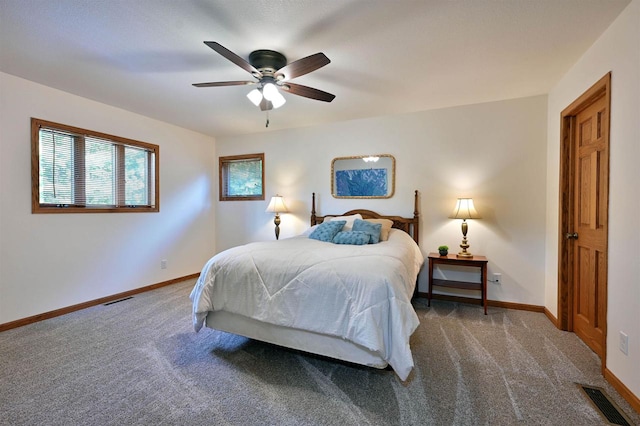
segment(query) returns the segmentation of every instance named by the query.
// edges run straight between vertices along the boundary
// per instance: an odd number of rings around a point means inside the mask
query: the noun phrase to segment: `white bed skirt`
[[[204,324],[209,328],[224,331],[288,348],[320,355],[361,365],[382,369],[387,367],[388,363],[378,355],[359,345],[341,338],[293,328],[270,324],[258,321],[245,316],[223,311],[209,311]]]

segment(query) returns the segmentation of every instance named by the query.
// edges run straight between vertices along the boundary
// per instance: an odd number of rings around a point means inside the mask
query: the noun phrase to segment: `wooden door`
[[[605,368],[606,352],[607,273],[609,146],[610,100],[611,73],[601,79],[562,112],[560,182],[560,211],[558,275],[558,318],[557,326],[561,329],[574,332],[601,357],[603,372]]]
[[[608,164],[608,104],[604,93],[576,115],[574,140],[575,144],[574,179],[573,188],[574,194],[573,213],[574,231],[578,235],[569,235],[574,244],[573,277],[573,316],[574,332],[591,348],[602,357],[604,353],[606,322],[607,256]]]

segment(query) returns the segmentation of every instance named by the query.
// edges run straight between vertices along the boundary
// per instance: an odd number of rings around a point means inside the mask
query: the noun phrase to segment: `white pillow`
[[[363,219],[361,215],[362,214],[355,214],[353,215],[336,217],[332,217],[327,220],[329,221],[342,220],[346,221],[346,223],[343,228],[342,231],[351,231],[352,229],[353,224],[356,219],[360,219],[361,220]]]
[[[318,224],[317,224],[315,225],[314,225],[305,230],[302,234],[299,235],[303,236],[309,236],[318,226]]]

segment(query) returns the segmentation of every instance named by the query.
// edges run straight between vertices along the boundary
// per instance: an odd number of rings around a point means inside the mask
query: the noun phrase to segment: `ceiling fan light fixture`
[[[260,106],[261,101],[262,103],[263,96],[259,89],[256,88],[251,91],[247,94],[247,98],[256,106]]]
[[[273,101],[279,94],[279,93],[276,86],[272,83],[265,83],[263,87],[263,94],[266,100]]]
[[[284,97],[280,92],[276,90],[275,95],[272,95],[272,99],[270,100],[272,103],[274,108],[276,108],[276,109],[280,107],[286,103],[286,99]]]
[[[262,89],[262,93],[265,99],[271,102],[274,108],[278,108],[283,105],[284,105],[286,101],[282,94],[279,91],[276,85],[270,82],[268,82],[263,85]]]

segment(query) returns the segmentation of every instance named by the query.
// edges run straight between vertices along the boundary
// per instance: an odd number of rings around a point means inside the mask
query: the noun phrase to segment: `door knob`
[[[578,233],[574,233],[576,232],[572,233],[566,233],[566,238],[569,239],[578,239]]]

